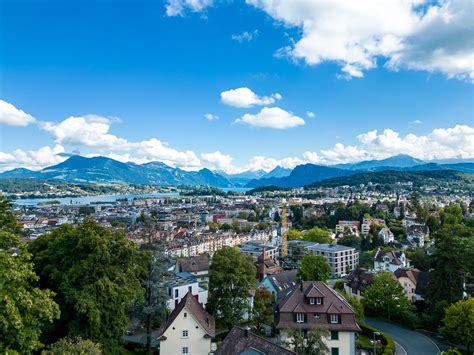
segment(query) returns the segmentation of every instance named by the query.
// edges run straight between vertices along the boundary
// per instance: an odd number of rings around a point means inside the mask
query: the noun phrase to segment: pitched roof
[[[220,346],[215,353],[215,355],[231,355],[252,354],[251,350],[255,353],[259,352],[268,355],[278,354],[281,355],[296,355],[296,353],[290,350],[273,343],[268,340],[254,334],[247,330],[235,326],[228,334]]]
[[[185,309],[189,312],[200,325],[209,337],[213,337],[215,334],[215,321],[213,317],[205,310],[194,296],[189,292],[188,292],[171,313],[167,320],[162,324],[158,331],[157,338],[161,337],[172,324],[180,313]]]
[[[285,271],[280,273],[267,275],[268,279],[278,292],[280,292],[288,288],[295,286],[295,282],[297,275],[297,270],[288,270],[290,271]]]
[[[318,288],[315,284],[311,284],[306,290],[305,295],[307,297],[324,297],[324,295]]]
[[[400,251],[384,251],[379,248],[375,254],[374,259],[375,261],[380,262],[384,262],[384,258],[386,255],[389,259],[389,263],[396,265],[400,265],[403,263],[401,262],[402,252]]]
[[[209,261],[208,257],[201,255],[197,256],[179,259],[178,262],[180,266],[180,271],[187,272],[195,272],[207,270],[209,269]]]

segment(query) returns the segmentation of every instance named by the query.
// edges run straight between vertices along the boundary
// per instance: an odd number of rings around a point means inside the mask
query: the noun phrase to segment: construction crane
[[[282,202],[280,208],[281,206],[281,253],[282,257],[286,257],[288,252],[287,247],[287,210],[286,201],[284,201],[285,202]]]

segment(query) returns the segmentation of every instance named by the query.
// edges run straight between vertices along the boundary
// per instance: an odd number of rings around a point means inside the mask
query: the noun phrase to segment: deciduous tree
[[[325,282],[329,279],[331,271],[330,267],[325,257],[316,255],[316,254],[311,252],[304,256],[299,267],[298,274],[299,279],[305,281],[323,281]]]
[[[255,292],[254,300],[253,304],[252,313],[252,321],[256,328],[257,332],[262,333],[262,325],[271,325],[273,318],[273,305],[274,297],[266,288],[260,287]]]
[[[474,299],[472,298],[465,300],[461,300],[453,304],[446,310],[446,314],[443,321],[444,325],[441,331],[454,341],[467,347],[467,353],[470,354],[470,348],[474,341]]]

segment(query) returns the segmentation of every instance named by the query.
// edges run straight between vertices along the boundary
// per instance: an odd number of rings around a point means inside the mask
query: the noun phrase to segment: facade
[[[350,273],[347,277],[344,285],[344,289],[347,294],[351,296],[356,297],[359,301],[363,297],[363,293],[368,286],[373,283],[374,273],[368,271],[362,268],[357,268]]]
[[[407,298],[412,302],[424,300],[425,291],[427,283],[427,274],[415,268],[411,269],[403,268],[399,268],[394,272],[394,276],[396,277],[400,284],[403,288]]]
[[[394,242],[394,235],[388,227],[384,227],[379,231],[378,236],[382,238],[384,243],[385,244],[389,243]]]
[[[209,258],[203,254],[198,256],[178,259],[176,263],[175,270],[176,273],[185,272],[189,273],[195,277],[198,282],[207,284],[209,281]]]
[[[352,221],[340,220],[336,226],[335,231],[336,229],[336,233],[344,232],[347,229],[354,229],[358,231],[360,226],[360,222],[358,221]]]
[[[336,278],[344,276],[348,274],[358,266],[359,260],[359,254],[354,248],[341,245],[333,244],[316,244],[306,249],[310,252],[313,252],[317,255],[325,256],[331,268],[331,277]]]
[[[379,248],[376,252],[374,256],[374,269],[377,271],[388,271],[393,273],[399,268],[407,268],[410,266],[409,261],[406,257],[403,251],[384,251]]]
[[[325,283],[318,281],[306,281],[302,282],[277,303],[276,314],[276,327],[279,331],[279,341],[292,341],[288,336],[288,330],[294,328],[301,329],[304,335],[313,328],[322,328],[330,331],[330,337],[325,340],[332,354],[342,354],[354,355],[356,347],[355,342],[355,336],[360,330],[355,318],[355,312],[346,300],[335,291],[328,287]]]
[[[367,235],[369,233],[371,225],[374,224],[379,224],[385,226],[385,221],[384,219],[376,218],[364,218],[363,221],[361,228],[362,233],[363,235]]]
[[[200,286],[198,282],[194,276],[189,273],[181,272],[176,274],[171,275],[164,278],[164,282],[168,291],[169,300],[167,301],[167,305],[170,310],[174,310],[181,300],[189,293],[195,297],[196,297],[198,302],[204,307],[207,303],[208,295],[208,290]]]
[[[425,239],[428,238],[429,234],[429,228],[425,225],[416,224],[412,224],[408,226],[407,225],[406,231],[407,235],[407,239],[413,246],[422,247],[425,245]]]
[[[170,315],[166,322],[160,327],[157,337],[160,343],[160,354],[167,355],[196,355],[209,354],[211,351],[211,339],[215,334],[215,322],[213,317],[202,307],[191,293],[187,293]]]

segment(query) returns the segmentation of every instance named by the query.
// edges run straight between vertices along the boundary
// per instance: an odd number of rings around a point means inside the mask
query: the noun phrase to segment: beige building
[[[167,320],[160,328],[157,337],[160,343],[160,355],[205,355],[211,353],[211,339],[215,334],[215,322],[213,317],[203,308],[192,294],[188,293],[173,311]]]

